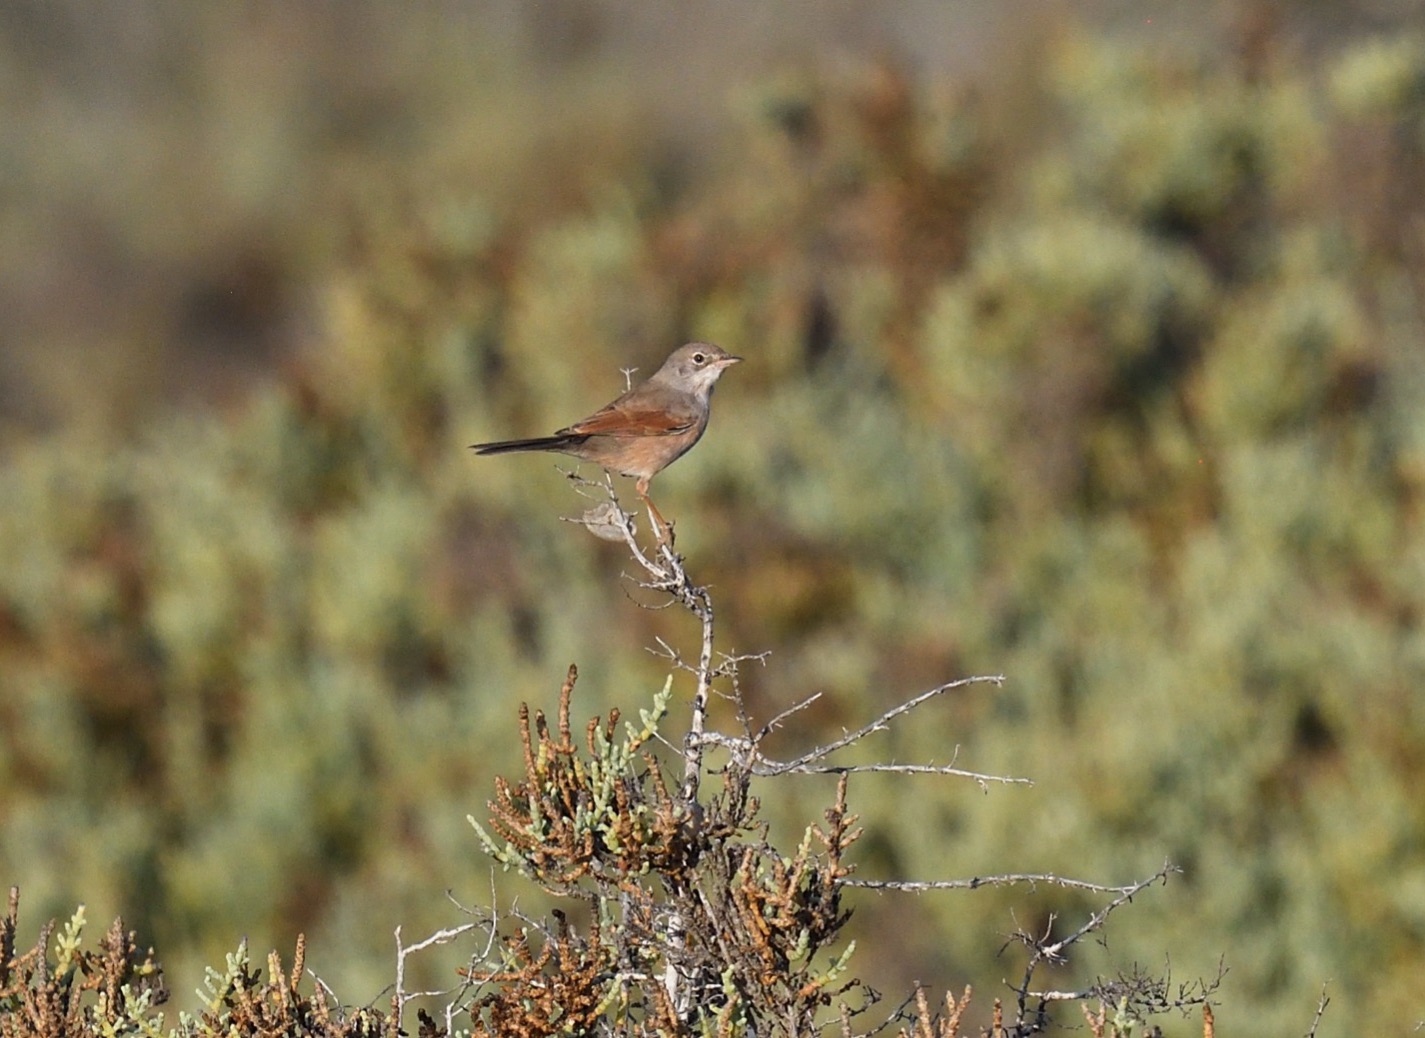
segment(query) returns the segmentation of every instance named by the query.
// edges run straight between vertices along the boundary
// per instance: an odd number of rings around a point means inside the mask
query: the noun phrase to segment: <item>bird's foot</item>
[[[674,541],[674,534],[673,525],[665,520],[646,492],[646,488],[638,487],[638,495],[647,509],[658,543],[665,546],[671,551]]]

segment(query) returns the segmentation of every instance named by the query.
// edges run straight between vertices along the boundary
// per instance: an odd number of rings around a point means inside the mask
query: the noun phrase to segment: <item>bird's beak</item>
[[[720,368],[724,368],[740,362],[744,359],[742,357],[729,355],[723,358],[718,362]]]

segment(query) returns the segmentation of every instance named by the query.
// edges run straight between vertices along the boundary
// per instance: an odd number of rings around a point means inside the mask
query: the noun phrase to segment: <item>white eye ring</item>
[[[693,355],[692,359],[695,364],[701,366],[707,362],[707,356],[700,352]]]

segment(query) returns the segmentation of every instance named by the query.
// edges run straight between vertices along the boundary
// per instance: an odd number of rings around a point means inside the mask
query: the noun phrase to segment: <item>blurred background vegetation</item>
[[[584,506],[545,458],[474,460],[467,442],[548,431],[595,407],[684,338],[709,338],[749,358],[723,381],[709,437],[658,484],[694,573],[713,583],[725,650],[773,653],[743,684],[761,717],[823,691],[785,740],[789,755],[944,679],[1003,671],[1006,690],[971,694],[866,751],[1027,776],[1032,790],[860,780],[862,876],[917,879],[1039,869],[1120,884],[1175,860],[1186,873],[1115,920],[1109,951],[1080,970],[1138,961],[1186,980],[1228,966],[1218,1021],[1259,1033],[1301,1033],[1326,982],[1333,1001],[1322,1035],[1425,1018],[1425,305],[1425,19],[1412,1],[1177,4],[903,3],[644,7],[628,2],[216,5],[10,0],[0,12],[0,880],[20,884],[30,927],[83,901],[100,921],[120,912],[157,948],[182,997],[244,935],[260,950],[310,933],[309,964],[352,1003],[377,998],[392,978],[394,927],[411,939],[461,918],[443,892],[471,905],[529,894],[492,877],[465,819],[516,761],[515,705],[552,703],[567,663],[579,662],[583,711],[643,705],[666,674],[644,646],[691,643],[687,618],[637,608],[618,551],[557,520]],[[998,995],[1004,934],[1083,910],[1064,893],[861,898],[857,971],[894,992],[916,979]],[[764,791],[775,823],[796,831],[830,801],[831,786],[809,781]],[[455,952],[422,962],[430,984],[450,979]]]

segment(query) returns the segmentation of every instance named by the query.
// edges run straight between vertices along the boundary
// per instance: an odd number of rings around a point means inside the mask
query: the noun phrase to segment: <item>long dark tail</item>
[[[572,435],[556,435],[536,438],[493,442],[471,445],[471,449],[480,455],[492,455],[506,453],[528,451],[563,451],[584,441],[588,436]]]

